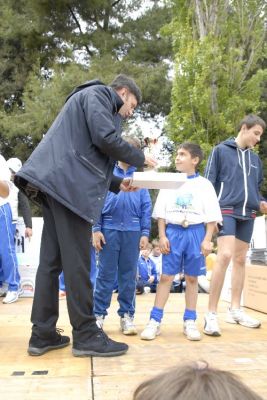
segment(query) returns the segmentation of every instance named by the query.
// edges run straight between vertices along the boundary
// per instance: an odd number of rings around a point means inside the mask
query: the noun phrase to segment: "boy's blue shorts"
[[[229,215],[223,215],[223,225],[219,225],[219,230],[218,237],[223,236],[229,236],[227,235],[234,236],[238,239],[245,242],[250,243],[253,231],[254,223],[254,219],[240,219],[236,217]]]
[[[170,243],[170,254],[166,255],[163,255],[162,264],[162,273],[168,275],[174,275],[183,271],[185,275],[193,276],[206,275],[205,259],[201,251],[201,244],[205,236],[205,228],[204,224],[191,225],[187,228],[185,228],[180,225],[172,224],[168,224],[166,228],[166,235]]]

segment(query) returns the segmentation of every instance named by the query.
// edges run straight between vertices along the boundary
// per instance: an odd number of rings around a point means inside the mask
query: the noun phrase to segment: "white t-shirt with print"
[[[6,161],[2,155],[0,153],[0,180],[4,181],[9,184],[10,190],[12,186],[12,182],[10,180],[11,175],[8,167]],[[0,207],[8,202],[8,198],[4,198],[0,196]]]
[[[165,219],[166,223],[177,224],[182,224],[185,219],[191,224],[206,223],[215,221],[220,223],[222,220],[222,216],[215,190],[210,181],[200,175],[194,178],[190,178],[178,189],[173,190],[165,189],[161,189],[158,195],[153,212],[152,217],[156,219],[160,218]]]

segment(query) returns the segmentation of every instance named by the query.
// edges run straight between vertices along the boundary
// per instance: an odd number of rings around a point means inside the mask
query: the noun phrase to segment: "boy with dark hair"
[[[198,290],[198,281],[197,277],[205,271],[204,257],[212,251],[212,235],[217,221],[221,221],[221,213],[214,188],[208,180],[200,176],[197,169],[203,157],[202,149],[196,144],[186,142],[178,147],[177,156],[175,161],[177,170],[187,174],[187,181],[177,190],[160,190],[152,216],[158,220],[160,247],[163,254],[161,279],[158,285],[154,306],[151,312],[149,323],[141,334],[141,339],[152,340],[160,333],[160,324],[163,317],[163,309],[168,299],[171,286],[175,275],[184,269],[186,284],[184,320],[184,333],[189,340],[200,340],[201,336],[195,323],[197,318],[196,309]]]
[[[251,328],[257,328],[261,325],[260,321],[249,316],[240,307],[241,296],[244,284],[246,255],[252,235],[255,217],[258,210],[263,213],[267,213],[267,202],[261,198],[259,190],[263,179],[262,164],[257,154],[251,149],[259,143],[266,125],[264,121],[258,116],[252,114],[245,117],[239,124],[239,132],[236,138],[229,139],[214,147],[209,157],[205,173],[205,177],[210,180],[216,191],[223,217],[223,225],[219,229],[217,242],[218,246],[216,262],[213,270],[210,289],[209,304],[209,311],[205,317],[204,334],[220,337],[221,333],[217,318],[217,307],[228,265],[232,259],[233,264],[232,271],[232,292],[231,305],[228,311],[227,322],[234,324],[239,324]]]
[[[110,306],[114,284],[117,277],[118,287],[118,295],[120,323],[121,330],[124,335],[134,335],[138,333],[134,324],[137,263],[140,249],[146,248],[150,231],[151,221],[151,212],[152,206],[150,196],[147,189],[141,189],[135,192],[129,193],[120,192],[116,194],[109,192],[106,198],[100,219],[93,227],[93,244],[95,248],[99,253],[98,266],[98,271],[95,285],[94,298],[94,310],[99,326],[103,326],[105,317],[107,316],[107,310]],[[134,172],[136,168],[124,162],[119,161],[114,168],[114,175],[121,178],[132,178]],[[138,138],[130,136],[125,136],[124,140],[137,148],[141,149],[141,144]]]

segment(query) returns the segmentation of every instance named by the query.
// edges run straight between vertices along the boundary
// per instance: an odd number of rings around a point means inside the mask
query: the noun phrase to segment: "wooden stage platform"
[[[171,294],[168,302],[162,327],[162,334],[154,341],[141,341],[139,336],[126,337],[119,332],[119,319],[116,313],[117,308],[116,295],[114,295],[110,313],[105,322],[105,330],[113,339],[127,342],[131,348],[125,356],[110,358],[76,358],[71,355],[71,346],[59,350],[50,352],[40,357],[31,357],[26,354],[31,325],[29,321],[32,299],[20,298],[18,302],[8,305],[0,304],[0,352],[1,356],[0,375],[1,400],[131,400],[134,388],[146,378],[153,376],[167,368],[185,361],[201,359],[206,360],[212,366],[235,372],[245,382],[267,400],[267,315],[250,310],[246,310],[252,315],[262,320],[262,327],[256,330],[224,323],[228,303],[220,302],[219,317],[223,334],[220,338],[204,336],[200,342],[189,342],[182,333],[182,317],[184,305],[184,294]],[[137,296],[136,326],[140,332],[146,324],[155,294]],[[60,316],[58,327],[63,328],[65,334],[71,335],[65,300],[60,300]],[[201,330],[203,325],[203,316],[206,309],[208,298],[206,294],[199,294],[198,321]]]

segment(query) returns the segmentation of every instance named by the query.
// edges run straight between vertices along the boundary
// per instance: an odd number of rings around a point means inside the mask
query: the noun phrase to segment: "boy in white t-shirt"
[[[18,270],[18,264],[15,251],[14,238],[12,224],[12,216],[11,209],[8,198],[10,192],[13,185],[10,180],[10,172],[8,166],[4,157],[0,155],[0,297],[5,296],[2,303],[7,304],[17,301],[20,291],[18,283],[19,279]],[[5,282],[6,286],[3,283]]]
[[[157,292],[149,323],[141,334],[141,338],[145,340],[151,340],[160,334],[160,324],[163,317],[163,309],[168,299],[171,285],[176,274],[184,270],[186,283],[184,322],[184,333],[189,340],[200,340],[201,336],[195,323],[197,318],[196,309],[198,290],[198,275],[202,275],[205,271],[205,262],[204,257],[210,253],[213,245],[211,241],[216,223],[222,220],[221,212],[215,191],[211,183],[196,171],[203,158],[203,154],[199,145],[187,142],[179,146],[175,162],[177,171],[187,173],[187,181],[177,190],[160,190],[157,198],[152,216],[158,220],[160,248],[163,254],[161,279],[158,285]]]

